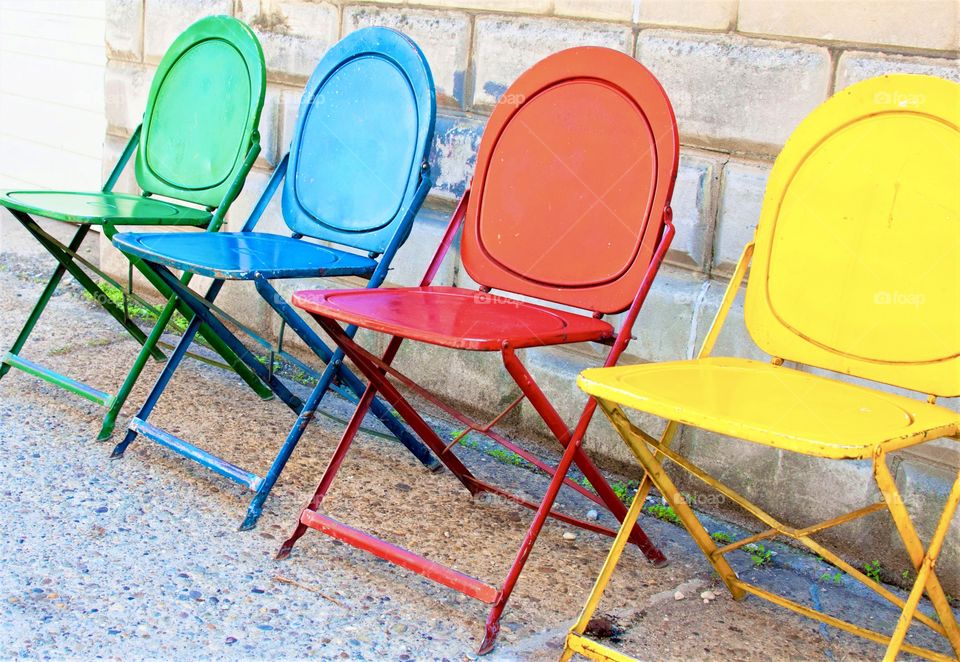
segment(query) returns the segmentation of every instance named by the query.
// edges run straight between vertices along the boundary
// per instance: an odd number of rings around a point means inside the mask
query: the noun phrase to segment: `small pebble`
[[[674,593],[674,598],[677,602],[678,601],[685,599],[685,595],[680,591],[679,590]]]
[[[586,519],[591,521],[595,521],[599,519],[599,514],[597,510],[591,508],[586,514]]]
[[[717,598],[716,593],[710,590],[706,590],[699,595],[703,599],[704,605]]]
[[[577,539],[577,534],[576,534],[572,532],[568,531],[563,533],[563,536],[562,536],[564,540],[572,541]]]

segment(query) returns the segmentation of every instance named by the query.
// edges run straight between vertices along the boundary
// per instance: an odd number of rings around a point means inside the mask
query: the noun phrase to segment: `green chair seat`
[[[102,225],[106,222],[118,225],[179,225],[198,226],[208,224],[212,215],[208,211],[153,198],[117,193],[99,192],[33,191],[14,190],[0,192],[0,206],[55,220],[96,225]]]

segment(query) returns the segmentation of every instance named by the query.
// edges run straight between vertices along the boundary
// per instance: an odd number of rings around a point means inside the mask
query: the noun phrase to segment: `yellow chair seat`
[[[768,363],[736,358],[707,358],[696,360],[585,370],[578,379],[579,386],[591,395],[671,420],[773,447],[826,458],[843,459],[862,459],[871,457],[878,445],[893,450],[960,432],[960,415],[942,407]]]

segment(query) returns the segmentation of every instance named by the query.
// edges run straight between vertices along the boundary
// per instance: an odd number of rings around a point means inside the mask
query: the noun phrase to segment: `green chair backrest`
[[[211,207],[219,206],[231,183],[240,172],[251,145],[259,139],[257,129],[264,100],[266,81],[263,51],[253,31],[243,22],[227,16],[213,16],[199,20],[179,35],[163,57],[152,83],[144,116],[135,170],[138,183],[143,191]]]

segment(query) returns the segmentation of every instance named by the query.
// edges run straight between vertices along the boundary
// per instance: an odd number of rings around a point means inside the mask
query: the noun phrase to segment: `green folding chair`
[[[262,49],[250,27],[232,17],[214,16],[195,22],[175,40],[160,63],[152,83],[142,124],[133,132],[121,156],[100,192],[11,190],[0,192],[0,202],[59,263],[10,350],[1,358],[0,379],[14,367],[108,408],[98,438],[103,441],[111,436],[117,416],[149,358],[164,359],[157,342],[177,309],[190,320],[194,314],[171,294],[171,290],[146,263],[137,258],[127,258],[167,300],[153,331],[148,337],[120,306],[81,267],[105,275],[77,252],[93,225],[111,240],[121,226],[199,226],[217,232],[260,151],[258,125],[265,94],[265,64]],[[20,353],[65,273],[69,273],[143,347],[119,390],[112,395],[24,358]],[[205,326],[198,333],[263,399],[273,397],[269,387],[214,333]],[[141,196],[113,193],[113,187],[135,151],[135,177],[142,192]],[[41,227],[33,217],[41,217],[78,226],[73,238],[65,245]],[[184,274],[180,281],[188,284],[191,274]]]

